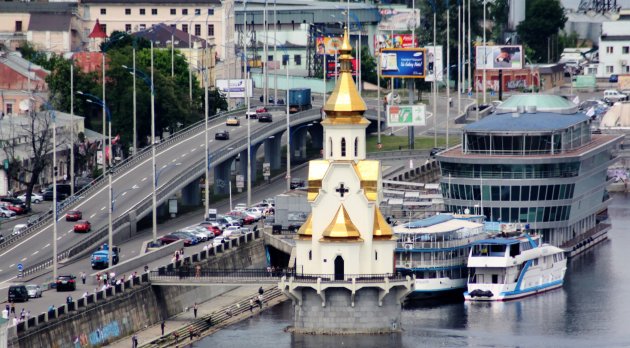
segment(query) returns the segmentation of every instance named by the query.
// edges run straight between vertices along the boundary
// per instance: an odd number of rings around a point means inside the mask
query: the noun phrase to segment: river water
[[[564,287],[541,295],[505,303],[423,303],[403,312],[403,333],[383,336],[328,336],[294,335],[283,331],[292,321],[292,304],[287,301],[255,317],[222,330],[194,345],[196,347],[244,347],[253,348],[310,347],[558,347],[630,347],[630,260],[630,236],[627,231],[630,224],[630,195],[617,194],[609,208],[609,213],[613,226],[608,240],[582,255],[570,261]]]

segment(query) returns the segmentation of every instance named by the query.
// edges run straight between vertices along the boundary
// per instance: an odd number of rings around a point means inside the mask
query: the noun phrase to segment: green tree
[[[509,5],[508,0],[494,0],[494,2],[488,3],[488,13],[489,17],[494,23],[492,33],[492,37],[495,42],[502,42],[504,32],[508,24],[509,14]]]
[[[564,9],[559,0],[532,0],[527,2],[526,15],[526,19],[518,25],[517,30],[518,34],[523,42],[533,50],[533,55],[530,57],[532,61],[541,62],[545,60],[548,53],[548,39],[554,35],[558,34],[558,31],[563,28],[567,20]]]

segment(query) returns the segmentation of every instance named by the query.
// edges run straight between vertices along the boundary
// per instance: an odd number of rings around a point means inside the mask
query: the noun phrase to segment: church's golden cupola
[[[352,76],[352,47],[349,42],[349,35],[347,27],[344,34],[342,45],[339,49],[340,74],[334,90],[324,106],[324,110],[327,118],[321,124],[357,124],[369,122],[363,118],[363,114],[367,109],[366,105],[359,93]]]

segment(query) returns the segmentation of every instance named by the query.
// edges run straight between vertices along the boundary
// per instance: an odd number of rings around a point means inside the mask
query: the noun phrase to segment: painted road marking
[[[46,245],[41,249],[46,248],[50,246],[50,243]]]
[[[56,239],[59,240],[64,236],[60,236]]]
[[[144,177],[141,181],[143,182],[147,180],[147,177]]]
[[[95,213],[91,215],[90,218],[91,220],[96,214]]]
[[[124,192],[120,195],[123,196],[124,196],[128,193],[126,192]]]
[[[24,258],[20,260],[23,262],[27,260],[27,257],[24,257]]]
[[[36,255],[39,251],[36,251],[32,253],[32,255]]]
[[[9,268],[13,268],[14,265],[15,267],[15,264],[11,264],[9,267]]]
[[[104,206],[99,210],[103,211],[106,207]]]

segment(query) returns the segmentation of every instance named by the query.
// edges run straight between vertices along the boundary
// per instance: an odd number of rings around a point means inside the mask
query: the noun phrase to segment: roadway
[[[0,285],[14,279],[17,264],[22,263],[25,268],[52,257],[52,223],[47,227],[35,232],[24,239],[0,250]],[[115,208],[113,214],[113,219],[127,214],[138,201],[150,196],[152,192],[151,181],[152,183],[151,157],[149,156],[136,165],[119,174],[114,174],[112,181]],[[160,173],[158,183],[159,187],[177,177],[178,171],[173,169],[176,164],[184,168],[189,167],[204,158],[204,135],[201,131],[156,152],[156,169]],[[96,192],[86,196],[74,209],[83,211],[83,218],[91,222],[93,231],[107,225],[108,215],[108,189],[106,185],[99,188]],[[247,128],[243,116],[239,127],[226,127],[224,117],[210,121],[209,126],[209,148],[212,153],[226,147],[247,137]],[[90,233],[80,234],[73,232],[74,222],[65,222],[65,216],[60,216],[57,223],[58,237],[58,252],[87,238]],[[215,132],[223,129],[230,129],[230,141],[214,141]],[[281,122],[285,123],[285,115],[281,112],[274,112],[274,123]],[[252,132],[267,125],[252,120],[251,125]]]
[[[89,275],[98,272],[91,269],[89,256],[60,266],[58,274],[62,275],[71,274],[77,276],[77,290],[58,292],[54,290],[43,291],[43,298],[31,299],[25,303],[16,303],[16,310],[18,315],[22,308],[34,315],[44,312],[52,305],[58,306],[65,303],[66,298],[69,294],[75,299],[79,298],[86,292],[93,293],[97,287],[88,279],[86,286],[81,283],[79,276],[82,271]],[[202,208],[189,213],[181,215],[162,224],[158,225],[158,236],[183,228],[202,221],[204,213]],[[151,228],[140,231],[134,238],[119,245],[121,249],[121,263],[140,254],[144,243],[152,238]],[[269,197],[273,197],[279,193],[284,192],[286,188],[286,181],[280,176],[271,182],[252,189],[252,202],[258,202]],[[28,280],[25,284],[42,284],[50,282],[52,278],[51,272]],[[230,210],[228,199],[212,204],[221,214]],[[147,264],[151,270],[169,263],[171,256]],[[9,286],[19,282],[15,281],[0,283],[0,298],[6,298],[6,291]],[[232,205],[246,202],[246,193],[234,194]],[[307,177],[307,167],[303,166],[293,172],[295,176]],[[185,253],[191,254],[202,249],[203,244],[185,248]],[[143,272],[142,267],[135,270],[139,274]]]

